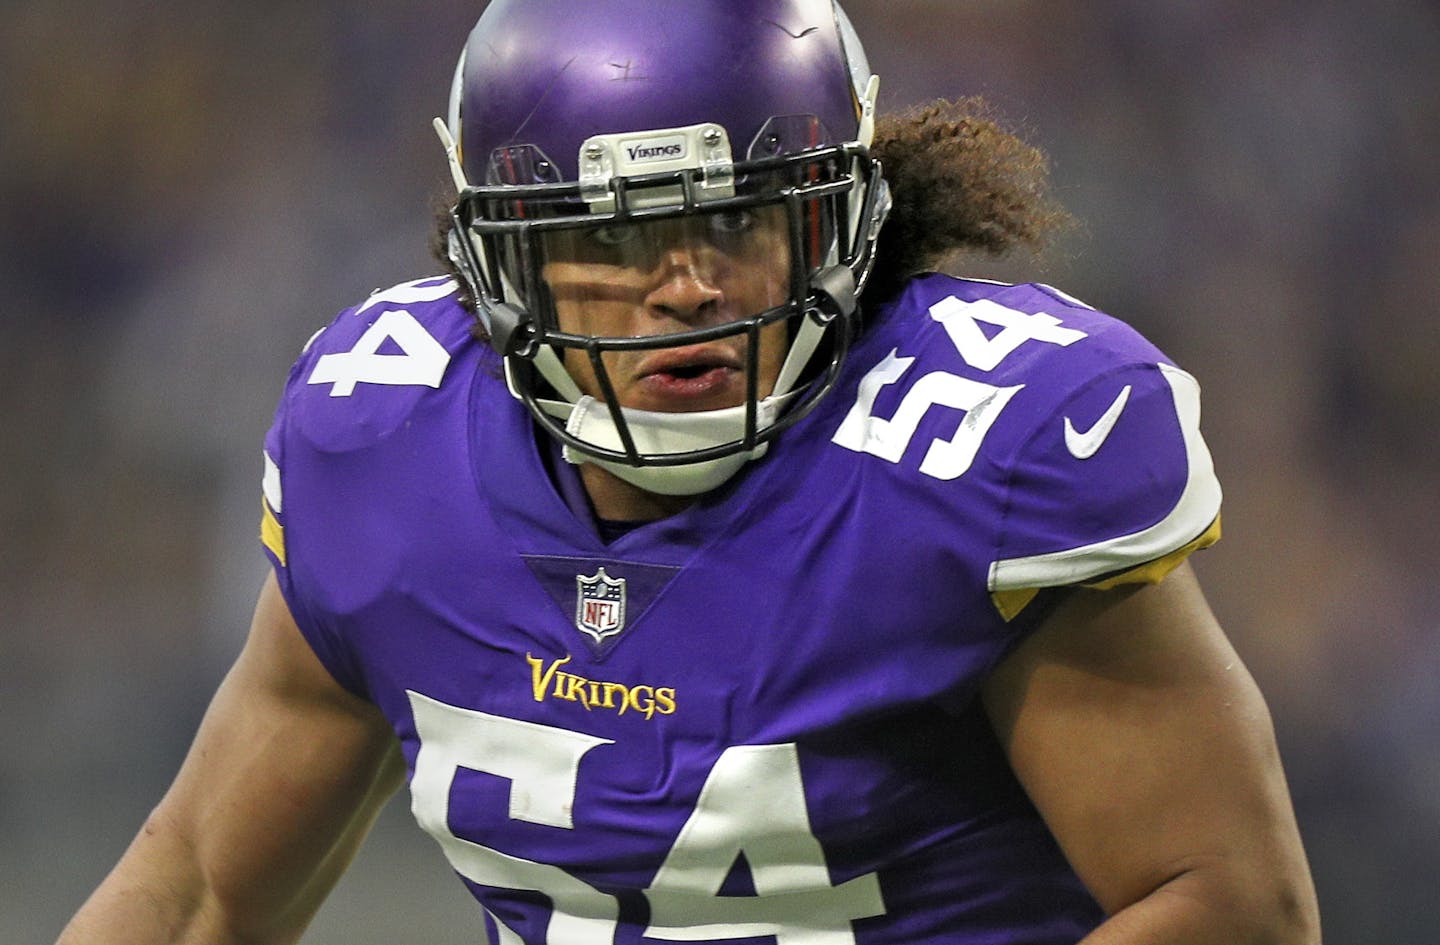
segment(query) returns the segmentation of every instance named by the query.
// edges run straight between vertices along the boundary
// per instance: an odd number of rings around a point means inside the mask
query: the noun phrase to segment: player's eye
[[[712,231],[719,235],[732,236],[742,234],[754,228],[757,222],[755,214],[747,210],[732,210],[719,212],[709,215],[709,225]]]
[[[590,232],[590,239],[603,246],[610,247],[619,246],[633,241],[639,235],[639,229],[636,225],[622,224],[608,224],[597,227]]]

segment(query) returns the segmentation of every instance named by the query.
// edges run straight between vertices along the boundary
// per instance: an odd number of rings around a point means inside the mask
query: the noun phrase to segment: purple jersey
[[[295,618],[321,660],[344,686],[379,705],[394,727],[408,763],[413,812],[481,903],[491,942],[562,945],[735,940],[797,945],[1074,943],[1102,918],[1011,773],[976,700],[984,677],[1034,624],[1039,589],[1154,578],[1214,536],[1221,496],[1198,427],[1197,385],[1129,327],[1046,287],[962,281],[936,275],[919,279],[870,319],[833,393],[738,477],[675,517],[640,526],[607,545],[575,499],[575,477],[506,389],[499,357],[469,336],[472,317],[456,303],[452,281],[427,279],[378,294],[316,336],[295,366],[266,444],[264,540]]]

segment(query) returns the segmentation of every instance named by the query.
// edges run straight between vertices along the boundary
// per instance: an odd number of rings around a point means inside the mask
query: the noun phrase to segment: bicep
[[[985,688],[985,704],[1019,778],[1072,863],[1107,912],[1116,913],[1188,873],[1201,896],[1257,908],[1300,908],[1306,897],[1308,877],[1267,710],[1258,688],[1214,619],[1187,565],[1158,585],[1104,592],[1075,591],[996,671]],[[1288,903],[1260,901],[1272,891]]]
[[[259,934],[263,940],[286,941],[296,938],[353,853],[380,807],[403,779],[403,766],[394,737],[379,711],[343,689],[324,669],[296,627],[271,575],[262,591],[246,646],[215,695],[180,772],[126,857],[135,861],[134,873],[162,884],[189,884],[197,924],[214,923]]]

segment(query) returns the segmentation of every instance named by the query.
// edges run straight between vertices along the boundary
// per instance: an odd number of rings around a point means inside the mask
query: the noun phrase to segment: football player
[[[272,564],[245,648],[216,696],[176,782],[61,942],[295,942],[386,799],[407,782],[412,810],[477,900],[476,931],[497,945],[755,941],[794,945],[1318,942],[1316,907],[1264,701],[1208,609],[1185,558],[1218,537],[1221,492],[1200,430],[1197,381],[1128,326],[1055,289],[916,272],[933,251],[1031,242],[1053,221],[1036,155],[963,102],[877,123],[878,82],[846,17],[833,0],[492,0],[463,48],[447,120],[436,124],[457,192],[439,231],[447,273],[376,293],[319,332],[295,364],[265,444],[262,540]]]

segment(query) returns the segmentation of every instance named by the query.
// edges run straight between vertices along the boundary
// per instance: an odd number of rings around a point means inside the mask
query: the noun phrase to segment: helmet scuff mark
[[[767,19],[763,21],[783,31],[793,39],[800,39],[819,31],[819,26],[812,26],[797,33],[792,31],[785,26],[775,21]]]
[[[519,140],[521,134],[542,107],[563,76],[575,62],[577,57],[572,57],[557,71],[530,111],[514,130],[512,136],[513,140]]]
[[[634,73],[635,64],[631,60],[627,60],[623,63],[615,62],[608,63],[613,68],[618,70],[618,74],[612,77],[612,81],[618,81],[623,82],[648,80],[648,76]]]

